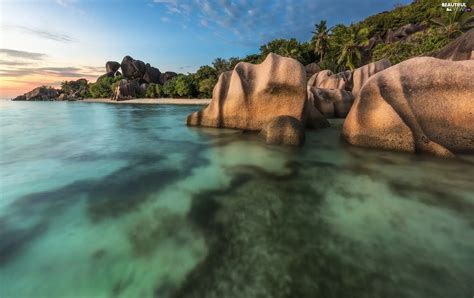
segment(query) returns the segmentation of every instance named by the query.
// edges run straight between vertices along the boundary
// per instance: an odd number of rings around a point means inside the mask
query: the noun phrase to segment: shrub
[[[179,75],[176,79],[175,87],[175,91],[178,96],[183,97],[195,97],[196,95],[195,89],[193,83],[193,79],[191,75]]]
[[[215,84],[217,83],[217,79],[215,78],[209,77],[211,78],[207,78],[199,82],[198,90],[199,92],[199,97],[202,98],[211,98]]]
[[[163,86],[163,93],[165,97],[174,97],[177,95],[175,87],[176,83],[177,77],[174,77],[174,78],[166,82]]]
[[[96,82],[89,85],[89,92],[92,97],[97,98],[102,98],[111,97],[113,92],[113,88],[117,85],[113,83],[117,83],[123,78],[122,76],[112,77],[104,76],[99,78]]]

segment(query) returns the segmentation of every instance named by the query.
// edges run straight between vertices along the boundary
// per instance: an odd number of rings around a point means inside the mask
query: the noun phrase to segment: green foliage
[[[163,86],[159,84],[155,84],[155,96],[156,98],[160,98],[164,96],[163,87]]]
[[[116,85],[116,84],[113,83],[117,83],[123,78],[122,76],[112,77],[104,76],[99,78],[96,82],[89,85],[89,91],[90,95],[94,98],[104,98],[111,97],[113,92],[113,86],[115,89]]]
[[[373,51],[372,59],[374,62],[383,58],[387,58],[394,64],[398,63],[411,58],[419,56],[424,56],[429,55],[445,46],[451,39],[446,35],[445,35],[443,30],[439,29],[430,29],[425,32],[420,32],[413,34],[410,39],[404,42],[399,41],[388,44],[380,44],[375,47]]]
[[[434,25],[439,27],[443,29],[444,34],[451,38],[454,38],[467,31],[470,29],[474,28],[474,15],[464,12],[459,11],[457,12],[453,12],[449,14],[446,14],[441,17],[431,19],[431,21]]]
[[[315,31],[312,32],[313,36],[311,41],[311,45],[313,46],[315,54],[319,55],[320,59],[320,62],[323,62],[325,54],[329,51],[329,34],[332,29],[332,28],[327,29],[327,21],[325,20],[321,20],[320,23],[315,25]]]
[[[215,84],[217,83],[217,79],[215,78],[209,77],[199,82],[198,89],[200,98],[211,98]]]
[[[177,96],[176,90],[175,88],[177,77],[174,77],[174,78],[166,82],[163,86],[163,93],[165,97],[170,97],[172,98]]]
[[[218,75],[226,71],[232,70],[239,61],[240,63],[240,59],[237,57],[232,57],[227,60],[222,58],[216,58],[212,63],[214,68]]]
[[[197,96],[196,91],[193,82],[193,77],[190,75],[178,75],[176,78],[175,86],[175,90],[176,94],[180,97],[186,97],[191,98]]]
[[[72,81],[65,81],[61,83],[61,93],[63,93],[67,96],[70,96],[77,95],[80,97],[89,97],[90,95],[88,89],[88,83],[86,79],[78,79],[80,80]]]
[[[342,68],[343,67],[347,68],[351,70],[355,69],[361,63],[362,59],[362,48],[368,44],[368,39],[369,29],[365,27],[360,28],[356,26],[344,27],[346,26],[336,26],[334,29],[334,35],[332,47],[335,51],[337,56],[337,65]]]
[[[308,64],[315,61],[315,55],[310,43],[306,42],[300,43],[294,38],[289,39],[276,39],[260,47],[260,56],[262,60],[270,53],[274,53],[285,57],[289,57],[297,60],[304,65]]]

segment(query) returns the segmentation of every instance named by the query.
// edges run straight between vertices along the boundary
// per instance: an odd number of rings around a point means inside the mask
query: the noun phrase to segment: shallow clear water
[[[101,104],[42,102],[28,103],[0,101],[0,297],[471,297],[474,293],[474,160],[469,156],[462,160],[448,160],[348,147],[339,141],[340,123],[323,130],[308,132],[306,145],[301,149],[266,146],[253,135],[229,130],[188,128],[184,124],[186,115],[198,108],[189,106],[116,105]]]

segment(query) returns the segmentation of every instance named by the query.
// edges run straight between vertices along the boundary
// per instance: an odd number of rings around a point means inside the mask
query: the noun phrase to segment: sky
[[[309,41],[314,24],[325,18],[331,26],[339,23],[348,24],[359,21],[370,15],[390,9],[399,4],[408,4],[411,0],[283,0],[279,1],[257,0],[103,0],[0,0],[0,98],[9,98],[26,92],[40,85],[58,86],[61,81],[85,78],[92,81],[105,72],[105,61],[121,61],[126,54],[146,62],[164,71],[173,71],[181,73],[193,72],[202,65],[211,64],[216,57],[228,58],[235,56],[241,57],[258,52],[260,45],[276,38],[296,38],[301,41]]]

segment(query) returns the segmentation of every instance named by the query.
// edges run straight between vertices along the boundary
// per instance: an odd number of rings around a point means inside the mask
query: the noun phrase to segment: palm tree
[[[332,29],[332,27],[328,29],[327,26],[327,21],[325,20],[321,20],[319,24],[315,24],[315,31],[312,31],[313,35],[311,43],[313,44],[314,48],[314,53],[320,56],[320,61],[322,62],[325,54],[326,54],[329,49],[329,33]]]
[[[362,60],[362,47],[367,45],[369,41],[368,37],[369,31],[368,27],[358,28],[353,26],[348,29],[347,33],[340,37],[339,42],[339,50],[337,64],[343,67],[343,65],[351,70],[354,70],[356,65]]]
[[[442,28],[445,33],[449,38],[456,37],[456,35],[460,34],[474,28],[474,15],[464,13],[464,11],[458,11],[453,13],[447,14],[442,18],[437,18],[431,19],[432,23]]]

